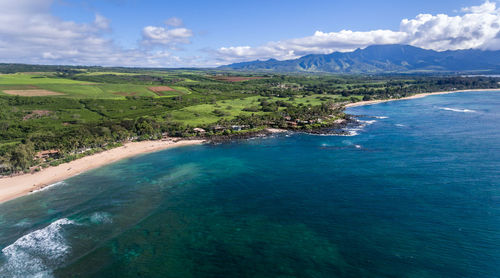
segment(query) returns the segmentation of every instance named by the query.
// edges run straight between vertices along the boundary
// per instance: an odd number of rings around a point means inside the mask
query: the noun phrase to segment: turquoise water
[[[184,147],[133,158],[77,176],[40,192],[0,205],[0,277],[66,277],[70,276],[95,277],[499,277],[500,267],[500,94],[470,92],[386,103],[349,109],[352,114],[363,115],[364,127],[351,131],[353,136],[316,136],[301,134],[286,134],[224,144]]]

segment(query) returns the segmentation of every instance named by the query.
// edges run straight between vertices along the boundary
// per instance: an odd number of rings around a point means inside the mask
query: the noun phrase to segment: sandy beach
[[[205,141],[201,140],[182,140],[178,141],[170,140],[164,141],[151,141],[133,142],[127,143],[123,146],[82,158],[71,162],[44,169],[42,171],[31,174],[24,174],[16,176],[0,178],[0,203],[26,195],[33,191],[38,190],[55,183],[90,170],[118,161],[122,159],[138,155],[162,150],[170,148],[190,145],[201,144]]]
[[[468,90],[463,90],[447,91],[428,93],[423,93],[414,95],[407,97],[396,99],[376,100],[364,101],[352,103],[345,105],[346,108],[351,107],[356,107],[360,106],[369,105],[386,102],[393,101],[412,99],[421,98],[432,95],[437,95],[448,94],[464,92],[473,92],[494,91],[500,91],[500,89],[470,89]]]

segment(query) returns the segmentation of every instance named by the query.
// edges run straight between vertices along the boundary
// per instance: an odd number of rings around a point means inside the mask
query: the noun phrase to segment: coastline
[[[38,172],[0,178],[0,204],[13,199],[24,196],[32,192],[40,190],[46,187],[93,169],[127,158],[139,155],[163,150],[176,147],[201,144],[206,142],[206,140],[183,140],[175,141],[171,137],[170,140],[147,141],[137,142],[129,142],[120,147],[109,150],[85,157],[53,167],[49,167]],[[393,99],[362,101],[346,104],[345,108],[369,105],[392,101],[422,98],[431,95],[438,95],[465,92],[480,92],[484,91],[499,92],[500,89],[471,89],[467,90],[458,90],[416,94],[411,96],[397,99]],[[270,134],[286,132],[288,130],[272,128],[268,128],[264,130]]]
[[[28,194],[87,171],[127,158],[143,154],[159,151],[176,147],[201,144],[206,140],[198,140],[162,141],[152,141],[132,142],[124,144],[123,146],[88,156],[66,163],[53,167],[49,167],[38,172],[25,174],[9,177],[0,178],[0,204],[5,202]]]
[[[414,95],[402,98],[395,99],[375,100],[363,101],[352,103],[347,104],[346,103],[345,108],[356,107],[381,103],[393,101],[404,100],[422,98],[427,96],[436,95],[451,94],[455,93],[468,92],[473,92],[496,91],[500,91],[500,89],[469,89],[467,90],[443,91],[439,92],[425,93],[416,94]]]

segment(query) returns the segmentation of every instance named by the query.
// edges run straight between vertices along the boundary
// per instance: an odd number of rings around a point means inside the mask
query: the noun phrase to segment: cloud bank
[[[215,52],[220,63],[244,61],[255,59],[266,59],[273,58],[281,60],[297,58],[309,54],[327,54],[336,51],[349,51],[375,44],[406,44],[439,51],[475,48],[479,49],[500,50],[500,8],[493,2],[486,1],[482,5],[465,8],[456,16],[451,16],[444,14],[433,15],[429,14],[420,14],[412,19],[402,19],[399,30],[376,30],[365,32],[359,32],[348,30],[326,33],[318,30],[311,36],[268,43],[264,45],[254,47],[246,46],[239,46],[221,47]]]
[[[11,63],[66,64],[116,66],[167,67],[194,66],[213,66],[235,62],[273,58],[281,60],[292,59],[309,54],[326,54],[336,51],[349,51],[375,44],[407,44],[419,47],[441,51],[473,48],[496,50],[500,49],[500,10],[495,2],[486,1],[481,5],[464,8],[454,16],[443,14],[419,14],[414,18],[401,20],[399,30],[375,30],[364,32],[345,30],[334,32],[317,31],[311,36],[271,42],[258,46],[228,46],[203,52],[203,56],[188,56],[180,57],[175,55],[183,46],[191,43],[195,32],[185,27],[181,19],[173,17],[166,20],[162,26],[145,26],[138,36],[139,42],[135,48],[127,49],[119,46],[111,39],[112,35],[111,22],[104,15],[96,14],[93,22],[79,23],[60,19],[52,14],[51,8],[56,0],[0,0],[0,62]]]
[[[141,44],[149,47],[139,46],[133,49],[125,49],[118,46],[106,36],[110,31],[110,21],[105,17],[99,14],[95,14],[95,21],[88,23],[77,23],[70,21],[65,21],[52,15],[50,9],[54,0],[0,0],[0,62],[7,63],[71,64],[86,65],[121,66],[145,66],[156,67],[175,66],[182,62],[180,58],[172,55],[170,50],[175,49],[178,45],[189,43],[189,38],[193,36],[192,31],[186,28],[175,28],[148,26],[143,29]],[[180,19],[168,20],[170,26],[182,24]],[[160,48],[152,46],[161,46]]]

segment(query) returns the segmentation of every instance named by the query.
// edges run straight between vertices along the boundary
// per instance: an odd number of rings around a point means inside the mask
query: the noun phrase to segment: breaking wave
[[[475,113],[478,111],[466,109],[451,108],[445,107],[441,107],[438,109],[449,111],[465,113]]]
[[[348,128],[343,131],[347,132],[344,134],[340,134],[340,136],[356,136],[360,134],[358,133],[364,129],[362,128]]]
[[[57,182],[55,183],[44,187],[36,190],[34,190],[30,193],[34,193],[43,191],[48,189],[51,188],[56,187],[54,186],[66,185],[66,182],[64,181],[60,181],[62,182]]]
[[[359,132],[363,130],[367,126],[375,123],[376,122],[378,121],[374,120],[369,120],[365,121],[361,120],[358,120],[358,125],[354,127],[344,129],[344,131],[347,133],[342,135],[343,136],[355,136],[359,135]]]
[[[15,278],[20,277],[52,277],[52,270],[63,263],[64,259],[69,253],[71,248],[67,243],[62,232],[64,226],[74,224],[73,221],[63,218],[52,223],[48,226],[42,229],[34,231],[20,238],[10,245],[1,250],[2,254],[5,259],[3,265],[0,265],[0,277],[8,278],[9,277]]]
[[[367,121],[358,121],[361,123],[365,125],[370,125],[376,122],[376,120],[369,120]]]

